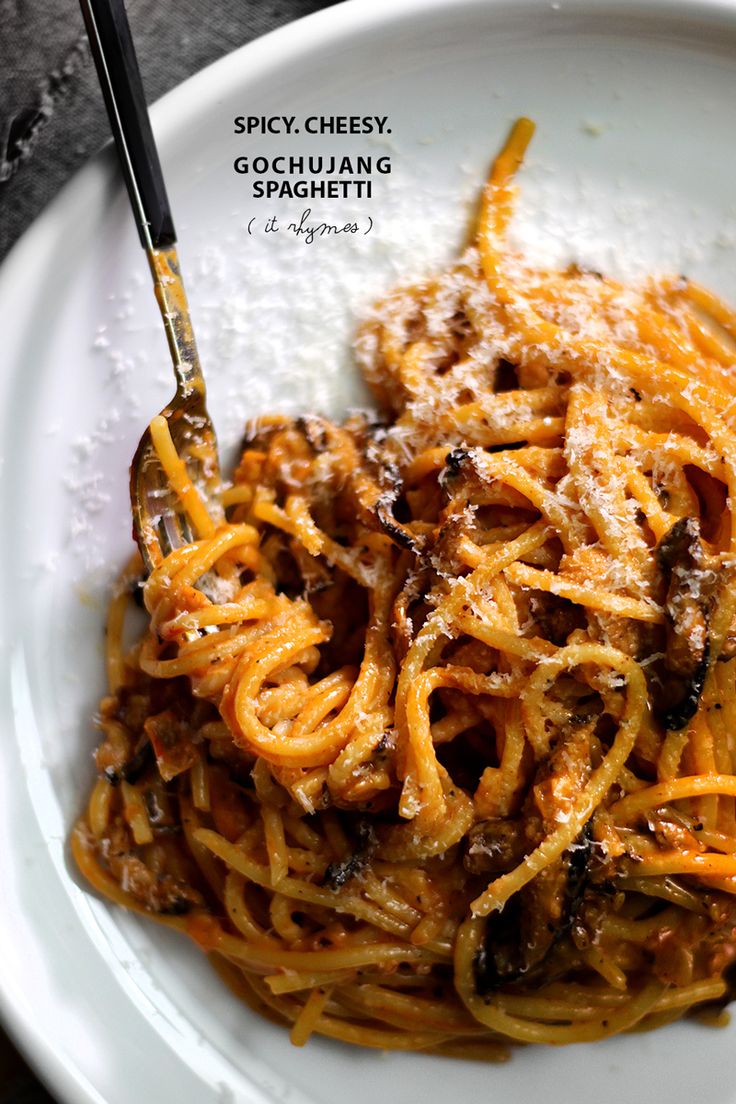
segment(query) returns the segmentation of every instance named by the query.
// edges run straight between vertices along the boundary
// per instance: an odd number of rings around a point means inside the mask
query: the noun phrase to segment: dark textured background
[[[108,138],[107,122],[84,35],[82,19],[75,0],[0,0],[0,260],[66,181]],[[212,61],[256,37],[294,19],[329,5],[332,0],[147,0],[129,0],[127,5],[147,98],[152,101]],[[52,1099],[35,1079],[0,1029],[0,1104],[53,1104]]]
[[[74,171],[96,151],[108,136],[107,122],[86,43],[81,15],[75,0],[0,0],[0,259]],[[149,103],[195,72],[231,50],[276,27],[329,5],[332,0],[128,0],[127,7]]]

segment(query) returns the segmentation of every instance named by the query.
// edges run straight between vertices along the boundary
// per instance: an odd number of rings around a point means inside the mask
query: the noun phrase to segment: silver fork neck
[[[153,280],[154,290],[164,325],[177,383],[177,392],[180,397],[187,397],[193,392],[198,392],[201,397],[205,397],[205,384],[199,361],[187,299],[181,275],[176,244],[159,248],[147,248],[147,254]]]

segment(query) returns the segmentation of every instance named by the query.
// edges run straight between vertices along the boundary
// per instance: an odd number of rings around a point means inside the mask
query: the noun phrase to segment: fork
[[[199,492],[215,526],[225,518],[220,498],[221,478],[215,431],[206,406],[206,392],[177,254],[175,230],[160,163],[150,123],[136,55],[123,0],[79,0],[131,205],[152,275],[154,291],[164,325],[176,380],[176,394],[159,415],[166,420],[175,450],[185,464],[188,477]],[[170,486],[148,430],[142,436],[130,468],[130,491],[134,533],[147,573],[151,572],[169,552],[195,539],[197,529]]]

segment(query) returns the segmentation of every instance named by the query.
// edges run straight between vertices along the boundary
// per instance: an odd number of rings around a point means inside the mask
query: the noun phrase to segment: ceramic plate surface
[[[536,256],[629,275],[649,271],[685,271],[736,301],[736,5],[727,2],[522,0],[357,0],[291,25],[238,51],[176,89],[153,109],[216,426],[230,457],[248,417],[271,410],[340,412],[366,401],[349,356],[355,321],[380,291],[445,261],[459,245],[490,160],[514,116],[528,113],[539,125],[524,174],[515,236]],[[103,687],[102,632],[106,594],[131,547],[126,471],[141,430],[172,392],[166,349],[125,197],[109,153],[78,175],[12,252],[1,273],[0,451],[2,456],[0,575],[2,769],[0,773],[0,985],[3,1010],[13,1032],[60,1099],[68,1104],[130,1104],[143,1100],[198,1104],[281,1101],[293,1104],[445,1103],[449,1099],[562,1104],[575,1099],[736,1103],[736,1028],[712,1031],[693,1023],[586,1047],[522,1050],[500,1068],[422,1056],[365,1052],[320,1039],[294,1050],[284,1032],[254,1017],[233,998],[189,941],[117,911],[84,891],[70,863],[66,838],[92,778],[93,713]],[[374,173],[370,200],[254,200],[252,176],[234,172],[234,159],[282,155],[389,157],[391,173]],[[390,135],[236,135],[232,120],[237,116],[387,116]],[[307,220],[357,224],[358,231],[306,240],[287,229],[309,207]],[[262,223],[275,215],[283,232],[266,236]]]

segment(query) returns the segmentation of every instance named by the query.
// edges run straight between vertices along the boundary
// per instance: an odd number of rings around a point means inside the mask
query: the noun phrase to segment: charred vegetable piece
[[[456,447],[447,454],[444,465],[439,477],[439,482],[449,500],[457,493],[456,481],[460,478],[464,481],[460,485],[464,493],[482,493],[485,485],[478,472],[473,451],[463,447]]]
[[[169,781],[192,766],[198,755],[191,728],[186,722],[180,719],[169,709],[149,718],[145,721],[144,729],[153,747],[158,765],[159,772],[164,781]]]
[[[665,603],[667,621],[665,658],[658,676],[660,687],[655,699],[655,710],[665,729],[676,730],[685,726],[696,713],[708,668],[709,644],[708,616],[716,574],[708,565],[700,537],[699,522],[694,518],[682,518],[677,521],[662,539],[657,550],[658,563],[667,589]]]
[[[530,612],[535,622],[538,634],[552,643],[560,647],[566,644],[569,636],[575,629],[583,629],[587,627],[587,617],[583,607],[555,594],[543,592],[535,592],[530,599]]]
[[[136,782],[149,766],[153,763],[154,757],[153,749],[149,740],[145,739],[127,762],[118,770],[111,767],[104,769],[103,773],[108,782],[114,786],[118,786],[122,780],[132,783]]]
[[[457,510],[460,506],[489,504],[489,495],[496,486],[496,480],[483,470],[483,459],[492,453],[513,451],[525,447],[526,441],[520,441],[482,447],[478,446],[472,448],[458,447],[451,450],[445,458],[444,466],[439,475],[439,484],[448,502],[452,502]],[[534,510],[523,495],[518,494],[518,505],[523,508]]]
[[[501,913],[494,913],[488,918],[483,942],[476,955],[474,962],[474,972],[475,988],[479,996],[487,996],[504,985],[519,979],[525,972],[520,966],[518,948],[519,937],[520,903],[517,896],[508,901]]]
[[[449,452],[446,457],[442,479],[453,478],[460,474],[467,461],[470,459],[470,453],[467,448],[457,447]]]
[[[377,839],[372,825],[367,820],[360,820],[357,825],[357,843],[355,851],[344,860],[329,864],[324,874],[323,885],[337,891],[362,870],[377,845]]]
[[[539,764],[525,806],[525,819],[530,831],[541,815],[542,821],[535,844],[569,817],[590,775],[590,741],[595,719],[578,726],[572,719],[567,728],[552,749],[548,757]]]
[[[181,827],[178,823],[171,799],[164,786],[157,782],[143,791],[146,810],[152,829],[158,833],[177,833],[181,831]]]
[[[591,831],[588,823],[573,845],[555,862],[546,868],[509,901],[501,913],[496,913],[489,919],[483,948],[476,962],[476,986],[481,995],[526,976],[542,964],[552,949],[568,931],[574,920],[584,892],[592,846]],[[569,816],[590,774],[590,739],[592,725],[580,728],[574,727],[560,739],[547,758],[539,767],[528,796],[519,823],[525,827],[526,846],[522,854],[529,852],[563,820]]]
[[[403,659],[407,652],[426,615],[429,607],[421,608],[424,597],[430,588],[430,578],[428,570],[424,569],[416,573],[410,572],[396,598],[394,604],[391,630],[392,640],[397,657]]]
[[[124,828],[119,825],[113,828],[109,836],[106,859],[110,872],[123,888],[152,912],[171,915],[180,915],[204,904],[204,899],[200,893],[183,881],[168,874],[154,874],[130,846],[129,838]]]
[[[458,513],[451,513],[443,518],[442,523],[436,536],[429,559],[432,566],[439,575],[452,580],[470,569],[463,557],[463,537],[475,538],[473,513],[463,506]]]
[[[475,980],[477,993],[483,996],[533,973],[545,960],[553,948],[570,929],[581,903],[586,884],[592,845],[591,831],[588,823],[574,845],[556,862],[547,868],[508,902],[501,913],[494,913],[488,920],[484,942],[475,960]]]
[[[420,543],[415,536],[409,529],[395,518],[394,509],[403,489],[403,484],[398,469],[394,466],[385,466],[382,471],[383,483],[389,483],[387,487],[376,500],[374,508],[376,517],[381,527],[396,545],[418,555],[420,549]]]
[[[524,830],[524,824],[521,818],[508,819],[490,818],[473,826],[468,834],[466,851],[462,862],[468,871],[475,874],[489,873],[500,874],[508,871],[522,861],[526,853],[528,845]]]

